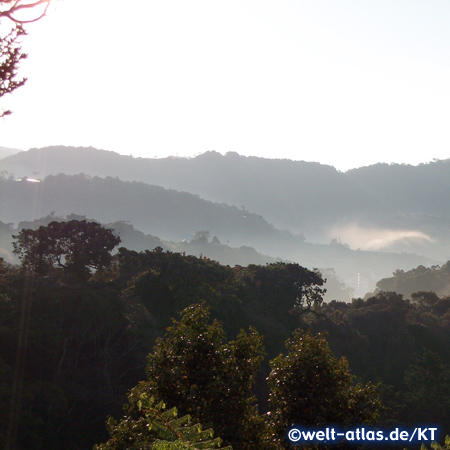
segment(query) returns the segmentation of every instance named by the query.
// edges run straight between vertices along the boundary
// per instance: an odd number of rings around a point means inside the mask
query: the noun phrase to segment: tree
[[[150,330],[153,324],[145,317],[138,317],[143,312],[130,310],[128,300],[123,299],[115,283],[103,281],[99,277],[89,282],[80,282],[76,277],[67,277],[62,270],[56,270],[51,276],[26,273],[18,267],[5,265],[0,262],[0,418],[0,448],[9,450],[26,449],[32,450],[91,449],[93,444],[106,441],[104,422],[108,414],[120,417],[126,392],[145,376],[143,360],[151,348],[148,337],[137,330],[136,322],[141,320],[143,329]]]
[[[23,0],[0,0],[0,25],[4,31],[0,36],[0,99],[4,95],[12,92],[26,82],[26,79],[17,80],[17,71],[19,63],[23,59],[27,57],[21,50],[20,37],[26,34],[24,28],[24,24],[36,21],[45,15],[51,0],[39,0],[30,3]],[[0,118],[12,112],[8,110],[0,114]],[[5,26],[1,19],[5,19],[9,22],[10,26]]]
[[[436,293],[432,291],[419,291],[411,294],[411,298],[414,303],[418,305],[421,310],[430,310],[433,306],[439,299]]]
[[[113,230],[104,227],[96,222],[72,220],[67,222],[52,221],[49,225],[40,227],[36,230],[28,229],[23,229],[18,235],[14,236],[13,251],[19,258],[26,269],[44,274],[55,268],[62,268],[68,273],[74,274],[81,278],[88,278],[91,269],[98,270],[106,267],[110,264],[112,257],[110,252],[120,243],[120,238],[116,236]]]
[[[139,387],[135,387],[128,396],[129,404],[125,406],[127,413],[119,423],[112,418],[108,418],[107,425],[111,439],[107,443],[94,446],[94,450],[120,450],[134,448],[146,448],[154,450],[192,450],[201,449],[208,450],[221,446],[222,438],[213,438],[213,429],[202,430],[202,425],[198,424],[191,425],[192,419],[189,414],[179,418],[177,408],[166,409],[166,405],[162,402],[156,403],[153,397],[149,397],[144,393],[140,393]],[[232,450],[230,446],[221,450]]]
[[[271,407],[270,418],[272,425],[274,441],[279,439],[291,425],[323,426],[330,423],[347,426],[363,423],[373,423],[378,420],[383,409],[376,386],[369,383],[365,386],[353,384],[353,377],[349,372],[347,360],[343,358],[337,359],[332,353],[324,336],[320,334],[316,336],[297,329],[292,338],[285,343],[289,353],[285,356],[280,355],[271,361],[271,372],[268,378],[269,387],[271,391],[269,402]]]
[[[262,360],[263,348],[262,337],[252,329],[247,333],[241,331],[236,340],[228,343],[224,343],[225,337],[222,326],[216,320],[209,324],[209,310],[204,304],[196,304],[185,309],[180,322],[174,321],[173,326],[168,329],[164,338],[157,341],[153,352],[148,357],[147,375],[149,380],[143,385],[148,395],[176,406],[182,414],[190,414],[206,426],[211,427],[223,438],[225,443],[240,449],[261,449],[264,424],[255,407],[255,399],[251,391],[257,371]]]
[[[327,290],[322,288],[318,284],[313,284],[305,285],[304,283],[298,281],[293,284],[297,292],[294,309],[290,312],[300,315],[310,312],[319,316],[326,316],[320,312],[320,307],[323,301],[323,296]],[[326,279],[323,281],[326,282]]]
[[[450,366],[444,363],[440,355],[423,347],[421,353],[415,355],[411,364],[405,372],[404,383],[405,393],[404,391],[403,398],[407,406],[405,413],[405,418],[408,423],[438,423],[445,427],[445,432],[450,432],[448,426],[450,418]]]
[[[271,314],[276,317],[285,318],[289,315],[295,315],[313,311],[321,305],[322,301],[322,295],[327,291],[321,287],[327,281],[323,279],[321,273],[317,270],[311,271],[297,264],[289,263],[275,263],[264,266],[250,265],[244,272],[253,279],[253,283],[257,286],[258,296],[258,301],[271,310]]]

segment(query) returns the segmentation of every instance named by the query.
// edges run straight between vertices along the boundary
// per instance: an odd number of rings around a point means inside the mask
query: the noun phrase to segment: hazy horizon
[[[312,161],[331,165],[342,171],[379,162],[416,164],[449,157],[450,139],[448,133],[450,90],[448,86],[450,71],[450,4],[446,2],[390,1],[371,2],[310,0],[273,2],[252,0],[219,2],[174,0],[159,2],[134,1],[132,8],[126,8],[117,0],[64,0],[54,3],[48,17],[28,26],[23,48],[29,56],[21,65],[19,75],[29,77],[26,85],[2,100],[0,107],[13,110],[13,115],[0,120],[1,145],[14,148],[44,147],[52,145],[91,146],[144,157],[193,156],[213,149],[221,153],[236,152],[242,155]]]
[[[110,151],[125,156],[130,156],[134,158],[164,159],[167,158],[180,158],[193,159],[209,152],[216,152],[223,156],[235,153],[240,156],[252,158],[258,158],[278,160],[296,161],[298,162],[302,161],[312,163],[317,163],[334,167],[338,171],[343,172],[378,164],[387,164],[391,165],[395,164],[417,166],[424,164],[428,164],[440,160],[450,159],[450,157],[440,159],[436,158],[420,161],[422,162],[412,163],[400,161],[396,162],[390,161],[381,161],[359,166],[350,167],[343,169],[328,162],[302,159],[293,159],[288,157],[272,156],[264,156],[253,154],[243,154],[233,151],[218,151],[213,149],[204,151],[190,155],[178,155],[174,154],[157,156],[150,156],[135,154],[132,152],[120,152],[116,150],[112,150],[107,148],[97,148],[93,146],[78,146],[72,145],[58,144],[56,145],[50,145],[42,147],[38,147],[34,146],[26,149],[12,148],[0,145],[0,150],[13,150],[13,153],[9,153],[4,156],[0,155],[0,159],[19,152],[31,150],[36,148],[59,147],[70,147],[93,148],[103,151]]]

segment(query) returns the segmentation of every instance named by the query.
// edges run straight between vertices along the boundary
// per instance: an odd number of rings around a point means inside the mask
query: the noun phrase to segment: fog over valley
[[[208,152],[193,158],[136,158],[98,149],[59,146],[26,151],[6,156],[1,160],[2,186],[0,196],[1,220],[5,223],[17,224],[44,218],[51,214],[62,217],[76,214],[105,223],[128,223],[137,231],[172,244],[172,248],[213,258],[227,264],[260,263],[278,260],[293,261],[307,267],[334,270],[336,276],[350,288],[354,296],[360,296],[374,289],[377,281],[390,275],[397,269],[409,270],[420,265],[428,266],[445,263],[450,257],[450,240],[447,232],[450,219],[450,206],[446,200],[450,194],[449,159],[416,166],[382,164],[341,172],[330,166],[310,162],[246,157],[233,153]],[[249,249],[246,256],[242,257],[242,247]],[[149,247],[144,238],[140,248]],[[2,253],[9,255],[10,250],[5,246]],[[350,301],[348,290],[344,300]]]

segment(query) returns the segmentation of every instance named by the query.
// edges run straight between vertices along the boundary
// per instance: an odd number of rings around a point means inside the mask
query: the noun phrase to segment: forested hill
[[[63,217],[72,213],[93,217],[104,223],[119,221],[130,221],[136,228],[164,239],[190,239],[197,231],[206,230],[234,246],[243,245],[253,245],[264,240],[270,241],[287,239],[290,244],[296,239],[293,235],[277,230],[260,216],[232,206],[210,202],[186,192],[180,192],[138,182],[125,182],[115,178],[102,178],[83,175],[72,176],[60,174],[48,177],[40,183],[7,179],[0,180],[0,204],[2,221],[17,223],[23,221],[30,221],[53,212]]]
[[[119,243],[113,231],[93,222],[75,219],[65,222],[53,222],[39,230],[24,229],[14,241],[22,265],[13,267],[0,259],[0,418],[11,433],[0,432],[0,448],[21,450],[92,449],[93,444],[107,441],[104,422],[109,415],[120,419],[126,392],[142,380],[129,396],[141,402],[154,397],[211,427],[234,448],[245,450],[289,450],[293,447],[271,445],[293,422],[314,427],[330,424],[349,428],[359,425],[414,426],[425,423],[441,425],[443,436],[449,432],[450,346],[450,307],[448,299],[419,295],[413,303],[392,292],[382,292],[365,300],[356,299],[351,303],[321,301],[323,280],[320,274],[295,264],[280,263],[261,266],[228,267],[209,260],[160,250],[137,252],[122,247],[112,256],[111,249]],[[126,408],[127,417],[119,425],[109,420],[110,445],[96,449],[153,448],[134,444],[139,439],[153,436],[143,419],[149,415]],[[388,409],[382,410],[379,391]],[[347,356],[350,365],[336,357]],[[382,382],[378,389],[368,381]],[[20,405],[12,415],[10,405]],[[358,385],[348,371],[357,376]]]
[[[228,153],[225,157],[216,152],[208,152],[195,158],[135,158],[92,148],[51,147],[40,149],[34,149],[1,160],[2,169],[19,177],[26,176],[42,178],[50,174],[64,173],[69,174],[83,173],[100,176],[118,176],[121,180],[139,181],[197,194],[206,199],[247,208],[251,211],[261,214],[270,222],[276,226],[298,232],[338,220],[341,216],[373,204],[374,200],[364,193],[342,173],[329,166],[301,161],[279,160],[240,156],[235,153]]]
[[[343,173],[329,166],[311,162],[269,159],[241,156],[236,153],[228,153],[224,156],[214,151],[207,152],[194,158],[135,158],[92,148],[77,148],[60,146],[29,150],[4,158],[1,162],[2,169],[19,177],[25,176],[42,178],[50,174],[64,173],[71,174],[85,173],[94,176],[118,176],[121,180],[139,181],[197,194],[206,199],[239,206],[243,205],[252,211],[259,213],[276,226],[290,229],[295,232],[314,227],[321,221],[334,221],[351,218],[361,220],[400,213],[408,215],[450,216],[450,205],[447,201],[450,193],[450,159],[417,166],[393,164],[380,164],[356,169]]]
[[[428,268],[421,266],[408,271],[398,270],[393,273],[393,277],[386,278],[381,280],[377,283],[377,287],[378,291],[391,291],[396,292],[410,298],[412,294],[419,292],[428,294],[433,293],[439,296],[448,296],[450,293],[450,260],[442,266],[435,265]]]
[[[72,214],[94,218],[103,223],[111,223],[119,221],[129,222],[141,231],[164,240],[181,241],[190,241],[197,232],[205,232],[203,236],[217,237],[221,243],[231,247],[249,246],[266,255],[300,263],[308,267],[333,268],[337,275],[353,287],[358,287],[365,292],[356,292],[361,295],[373,288],[376,281],[389,275],[398,268],[408,269],[437,262],[428,258],[415,255],[378,252],[357,251],[339,243],[327,244],[313,244],[305,242],[303,237],[277,229],[262,217],[241,208],[207,201],[187,192],[179,192],[139,182],[127,182],[114,178],[102,178],[83,175],[60,175],[46,177],[42,182],[8,179],[0,179],[0,220],[5,223],[16,223],[42,218],[53,213],[59,216],[68,216]]]
[[[415,213],[444,215],[450,217],[450,205],[448,201],[450,190],[450,159],[445,160],[438,160],[432,163],[415,166],[403,164],[378,164],[351,170],[346,173],[347,178],[378,199],[382,199],[384,212],[403,212],[408,214]]]

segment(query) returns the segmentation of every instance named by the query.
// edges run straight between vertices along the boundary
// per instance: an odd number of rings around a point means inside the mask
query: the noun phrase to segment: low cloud
[[[339,239],[340,242],[348,244],[352,248],[359,248],[365,250],[378,250],[392,247],[398,244],[409,245],[414,245],[426,243],[431,243],[435,242],[429,235],[417,230],[397,230],[378,228],[373,228],[363,227],[357,224],[350,224],[352,225],[338,226],[333,228],[328,234],[330,239]]]
[[[0,247],[0,258],[2,258],[8,262],[10,263],[13,262],[14,259],[12,254],[7,250],[3,247]]]

